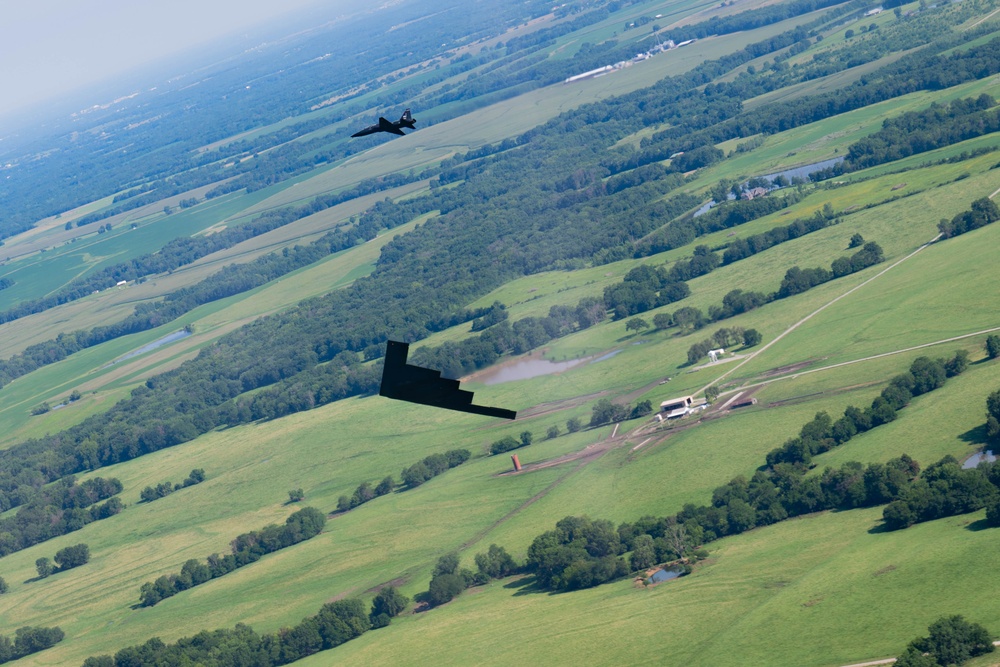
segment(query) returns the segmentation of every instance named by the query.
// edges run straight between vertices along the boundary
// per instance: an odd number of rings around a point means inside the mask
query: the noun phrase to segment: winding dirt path
[[[858,285],[839,295],[793,324],[771,341],[756,351],[746,356],[741,362],[731,369],[703,387],[695,393],[702,393],[709,387],[719,382],[739,369],[775,344],[803,324],[824,310],[846,297],[869,284],[891,270],[919,253],[939,239],[942,234],[938,234],[932,239],[922,245],[912,252]]]

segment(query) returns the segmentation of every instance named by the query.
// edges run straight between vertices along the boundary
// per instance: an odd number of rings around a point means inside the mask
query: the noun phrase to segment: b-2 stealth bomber
[[[516,419],[516,412],[501,408],[472,404],[473,392],[459,389],[459,381],[443,378],[440,371],[406,364],[408,353],[408,344],[389,340],[387,345],[382,378],[379,394],[384,397],[475,414],[511,419]]]

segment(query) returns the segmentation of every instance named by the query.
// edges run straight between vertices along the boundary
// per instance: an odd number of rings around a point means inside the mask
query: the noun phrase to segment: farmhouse
[[[683,396],[677,398],[669,399],[661,403],[661,413],[665,413],[665,419],[673,419],[681,417],[693,411],[706,404],[705,398],[696,398],[692,396]]]
[[[765,196],[768,194],[768,190],[762,187],[755,187],[742,193],[741,198],[745,200],[751,200],[755,198]]]

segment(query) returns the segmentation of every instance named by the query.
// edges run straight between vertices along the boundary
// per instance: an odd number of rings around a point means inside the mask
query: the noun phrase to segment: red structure
[[[514,470],[519,472],[522,468],[517,455],[513,454],[511,457],[514,466]]]

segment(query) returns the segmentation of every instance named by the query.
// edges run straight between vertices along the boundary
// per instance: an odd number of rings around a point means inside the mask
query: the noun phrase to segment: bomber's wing
[[[379,117],[379,131],[382,131],[402,136],[405,136],[405,133],[400,130],[397,126],[383,117]]]
[[[472,405],[473,392],[459,389],[459,381],[442,378],[440,371],[418,367],[405,363],[408,353],[408,344],[394,341],[388,341],[379,395],[394,399],[459,411],[515,420],[517,412],[496,407]]]

